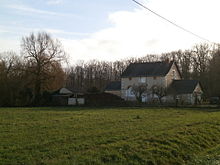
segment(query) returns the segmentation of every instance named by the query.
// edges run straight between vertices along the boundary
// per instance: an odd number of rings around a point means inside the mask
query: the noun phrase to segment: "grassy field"
[[[74,164],[78,165],[83,164],[132,164],[147,164],[151,165],[156,164],[220,164],[220,110],[210,111],[212,110],[180,109],[162,109],[156,108],[152,109],[140,108],[108,108],[104,109],[78,108],[0,108],[0,164],[23,164],[27,165],[62,164]]]

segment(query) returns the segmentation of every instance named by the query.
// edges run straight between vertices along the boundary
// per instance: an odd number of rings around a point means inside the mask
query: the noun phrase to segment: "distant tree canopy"
[[[219,84],[220,80],[220,45],[211,45],[205,44],[195,45],[192,49],[183,51],[181,50],[160,54],[162,55],[149,55],[139,58],[132,58],[111,62],[94,60],[86,62],[81,62],[81,64],[74,64],[67,68],[63,69],[62,63],[66,58],[65,53],[60,42],[56,39],[54,39],[48,34],[44,32],[40,32],[35,34],[33,33],[28,36],[23,37],[21,43],[21,48],[22,52],[20,56],[13,52],[0,52],[0,106],[21,106],[34,104],[40,105],[43,93],[53,91],[65,86],[70,89],[80,91],[91,92],[91,89],[102,92],[110,81],[120,81],[122,73],[130,63],[139,62],[146,62],[161,61],[169,59],[171,60],[175,60],[180,69],[183,79],[195,79],[200,81],[206,97],[207,98],[211,96],[220,96],[220,88]],[[166,90],[157,88],[153,91],[160,94],[162,99]]]

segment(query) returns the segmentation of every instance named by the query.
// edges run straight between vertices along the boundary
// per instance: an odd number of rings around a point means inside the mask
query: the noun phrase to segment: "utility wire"
[[[193,32],[189,30],[188,30],[185,28],[173,22],[159,14],[155,12],[139,2],[135,0],[131,0],[134,2],[145,9],[149,11],[155,15],[166,21],[180,29],[186,32],[191,34],[192,35],[193,35],[198,38],[205,41],[214,44],[212,43],[216,44],[213,42],[212,42],[209,40],[205,38],[200,36]]]

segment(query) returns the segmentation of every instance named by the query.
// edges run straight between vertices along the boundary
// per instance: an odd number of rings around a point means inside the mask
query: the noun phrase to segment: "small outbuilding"
[[[55,105],[63,106],[70,105],[83,105],[85,104],[85,100],[83,96],[83,93],[82,92],[74,91],[71,90],[66,88],[60,88],[59,90],[55,91],[52,95],[52,103]]]
[[[197,104],[201,103],[203,91],[202,92],[202,88],[199,82],[200,81],[194,80],[174,80],[172,83],[168,92],[169,92],[169,96],[166,98],[175,99],[180,103],[185,104]]]

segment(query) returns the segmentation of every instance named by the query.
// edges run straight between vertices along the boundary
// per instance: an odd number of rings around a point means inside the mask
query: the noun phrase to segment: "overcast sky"
[[[181,49],[189,49],[197,43],[201,43],[205,41],[181,30],[140,7],[131,0],[63,0],[0,0],[0,52],[12,50],[20,53],[20,43],[22,36],[27,36],[32,32],[45,31],[51,34],[53,38],[58,38],[62,43],[66,51],[70,57],[70,64],[80,60],[89,60],[93,59],[104,60],[118,60],[130,57],[137,57],[149,54],[156,54]],[[219,20],[220,12],[219,8],[220,4],[220,0],[138,0],[151,9],[179,25],[213,42],[220,42],[220,22]]]

